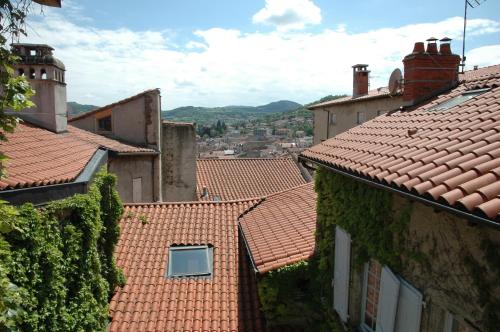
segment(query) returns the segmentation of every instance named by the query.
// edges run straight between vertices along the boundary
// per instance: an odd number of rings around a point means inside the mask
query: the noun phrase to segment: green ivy
[[[101,171],[87,193],[51,203],[42,209],[37,209],[28,203],[17,209],[15,220],[16,228],[4,235],[8,259],[4,259],[2,266],[7,268],[5,276],[0,273],[0,282],[7,282],[14,285],[19,299],[16,303],[20,309],[16,310],[15,320],[10,319],[9,309],[3,312],[3,320],[0,325],[16,331],[104,331],[108,323],[108,301],[116,287],[124,284],[123,274],[116,266],[112,255],[119,236],[118,221],[122,212],[122,205],[115,188],[116,180],[114,176]],[[0,241],[0,256],[4,248]]]

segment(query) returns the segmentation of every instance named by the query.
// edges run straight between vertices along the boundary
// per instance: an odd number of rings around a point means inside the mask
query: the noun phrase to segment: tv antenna
[[[485,0],[465,0],[464,17],[463,39],[462,52],[462,61],[460,65],[462,73],[464,72],[465,68],[465,59],[466,61],[465,52],[465,43],[466,29],[467,15],[467,11],[468,7],[475,8],[479,6],[483,3],[487,1]]]

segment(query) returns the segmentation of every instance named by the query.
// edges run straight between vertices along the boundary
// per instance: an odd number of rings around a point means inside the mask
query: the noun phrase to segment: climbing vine
[[[117,223],[122,211],[122,205],[115,188],[116,177],[101,171],[87,193],[51,203],[42,209],[36,209],[30,204],[25,204],[16,210],[14,222],[15,228],[3,235],[6,247],[0,245],[1,254],[6,252],[5,277],[0,280],[15,286],[14,310],[11,306],[2,313],[3,320],[0,324],[13,330],[26,331],[92,331],[105,330],[108,322],[108,301],[116,286],[124,285],[123,273],[116,267],[113,257],[113,251],[118,239],[119,231]],[[13,309],[16,319],[10,319]]]
[[[371,257],[375,258],[383,264],[390,266],[396,271],[401,268],[401,256],[419,257],[405,248],[412,207],[410,202],[397,212],[393,211],[391,194],[328,171],[324,169],[316,171],[315,186],[318,195],[317,204],[317,225],[315,254],[308,264],[302,262],[271,272],[263,277],[259,284],[259,293],[263,310],[268,321],[280,323],[284,321],[290,321],[292,317],[301,317],[302,319],[293,323],[306,326],[306,330],[317,331],[325,330],[342,331],[340,325],[336,319],[331,303],[333,291],[331,283],[334,269],[334,254],[335,226],[338,225],[351,234],[354,265],[359,268]]]

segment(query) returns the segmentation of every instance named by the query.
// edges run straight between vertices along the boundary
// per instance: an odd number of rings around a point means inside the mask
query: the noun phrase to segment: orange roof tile
[[[314,251],[315,243],[316,217],[316,195],[312,182],[307,184],[268,196],[256,207],[241,217],[240,224],[256,268],[261,274],[311,257]]]
[[[424,104],[383,115],[317,145],[303,152],[302,157],[370,179],[385,185],[398,188],[492,220],[500,220],[500,65],[496,65],[460,74],[461,83],[455,88],[432,99]],[[478,88],[490,88],[490,90],[458,105],[445,110],[431,110],[437,105],[470,90]]]
[[[387,87],[384,87],[372,90],[369,90],[367,94],[359,96],[355,98],[348,96],[315,104],[308,106],[308,109],[311,110],[340,104],[344,104],[374,99],[390,97],[391,95]]]
[[[222,200],[243,199],[264,196],[284,190],[303,184],[306,182],[301,174],[300,170],[296,164],[291,158],[269,159],[260,158],[262,159],[199,159],[197,162],[197,193],[201,200],[213,200],[216,195]],[[202,197],[203,187],[208,187],[209,197],[205,198]]]
[[[99,147],[95,144],[79,139],[70,133],[63,133],[57,134],[25,122],[20,122],[13,133],[6,133],[8,142],[0,142],[0,150],[9,158],[5,164],[6,176],[0,180],[0,190],[73,182],[90,160]]]
[[[255,277],[239,267],[239,251],[237,218],[260,201],[248,200],[219,203],[211,202],[171,203],[142,205],[138,204],[125,206],[124,214],[120,222],[121,233],[116,252],[117,264],[123,268],[127,281],[123,289],[118,289],[110,302],[110,312],[112,319],[109,331],[259,331],[258,327],[259,313],[255,313],[256,303],[255,292],[252,298],[248,291],[243,292],[240,286],[244,281],[252,283]],[[213,278],[166,278],[168,248],[173,244],[212,244],[214,249]],[[140,220],[141,216],[147,217],[147,223],[143,224]]]
[[[127,143],[123,143],[115,139],[113,139],[87,131],[70,125],[68,125],[68,132],[81,140],[90,142],[98,145],[106,149],[120,153],[139,153],[137,154],[145,153],[149,154],[152,153],[156,154],[157,152],[155,150],[147,148],[132,145]]]

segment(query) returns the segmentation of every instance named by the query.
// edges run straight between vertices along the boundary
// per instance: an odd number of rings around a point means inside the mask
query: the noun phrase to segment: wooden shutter
[[[399,279],[396,277],[388,267],[384,266],[382,269],[380,285],[380,289],[378,305],[376,331],[379,332],[392,332],[394,331],[398,302],[400,283]]]
[[[396,326],[395,331],[400,332],[420,332],[420,325],[422,305],[423,298],[421,293],[403,279],[401,282],[399,293],[399,298],[398,309],[396,319]]]
[[[348,317],[348,301],[349,287],[350,265],[350,259],[351,239],[349,234],[340,227],[336,225],[335,244],[335,255],[334,278],[334,308],[339,315],[342,321],[346,322]]]

